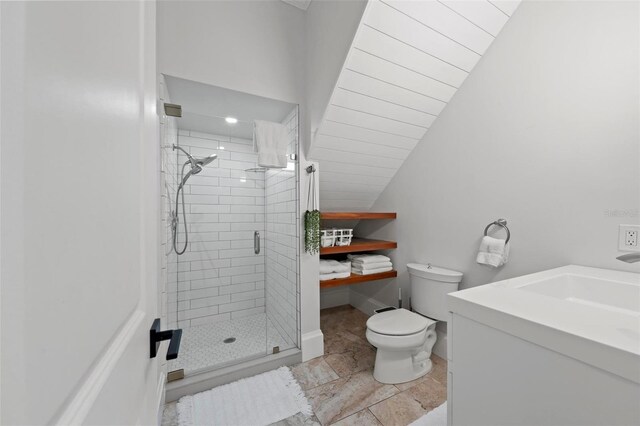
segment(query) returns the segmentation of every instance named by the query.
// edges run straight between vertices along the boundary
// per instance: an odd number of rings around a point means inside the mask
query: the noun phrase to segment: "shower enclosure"
[[[168,371],[186,377],[211,372],[248,361],[299,348],[299,224],[298,109],[295,105],[164,75],[161,90],[164,102],[182,105],[182,117],[163,116],[161,135],[162,152],[163,204],[165,266],[162,272],[166,286],[162,301],[168,328],[182,328],[183,335],[179,358],[168,363]],[[253,120],[267,120],[285,125],[288,131],[287,168],[267,169],[259,166],[253,143]],[[197,170],[185,179],[185,170]]]

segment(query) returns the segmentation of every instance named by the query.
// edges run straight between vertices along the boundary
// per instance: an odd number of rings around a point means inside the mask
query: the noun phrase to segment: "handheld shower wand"
[[[209,164],[217,158],[217,154],[213,154],[203,158],[196,158],[191,155],[185,150],[179,146],[173,144],[173,150],[177,149],[181,151],[186,155],[188,159],[183,165],[181,170],[180,181],[176,195],[175,209],[171,214],[172,241],[174,249],[177,255],[182,255],[186,251],[188,244],[188,230],[186,218],[186,211],[184,197],[184,185],[191,176],[200,173],[203,169],[203,167]],[[177,243],[179,218],[178,214],[179,204],[179,199],[181,199],[182,205],[182,213],[185,238],[184,245],[180,251],[178,248],[178,241]],[[191,165],[191,170],[189,170],[185,176],[185,169],[187,165]]]

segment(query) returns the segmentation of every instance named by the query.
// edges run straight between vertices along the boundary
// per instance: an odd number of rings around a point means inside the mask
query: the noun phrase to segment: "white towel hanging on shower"
[[[283,168],[287,167],[287,149],[289,140],[288,135],[288,131],[285,125],[273,122],[258,120],[254,120],[254,148],[258,153],[258,166],[262,167],[277,168]]]

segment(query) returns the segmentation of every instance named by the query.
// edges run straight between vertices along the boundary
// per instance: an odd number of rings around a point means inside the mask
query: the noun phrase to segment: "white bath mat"
[[[301,388],[293,376],[289,368],[281,367],[279,369],[217,387],[207,391],[181,398],[177,403],[178,421],[179,426],[251,426],[268,425],[301,412],[306,415],[312,415],[312,409]]]
[[[408,426],[447,426],[447,403],[445,402],[439,406],[418,419]]]

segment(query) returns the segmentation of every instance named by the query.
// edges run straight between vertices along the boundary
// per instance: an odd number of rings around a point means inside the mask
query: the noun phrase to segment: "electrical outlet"
[[[640,235],[640,225],[619,225],[619,251],[640,251],[639,239]]]
[[[637,247],[637,231],[633,230],[627,230],[625,233],[625,246]]]

